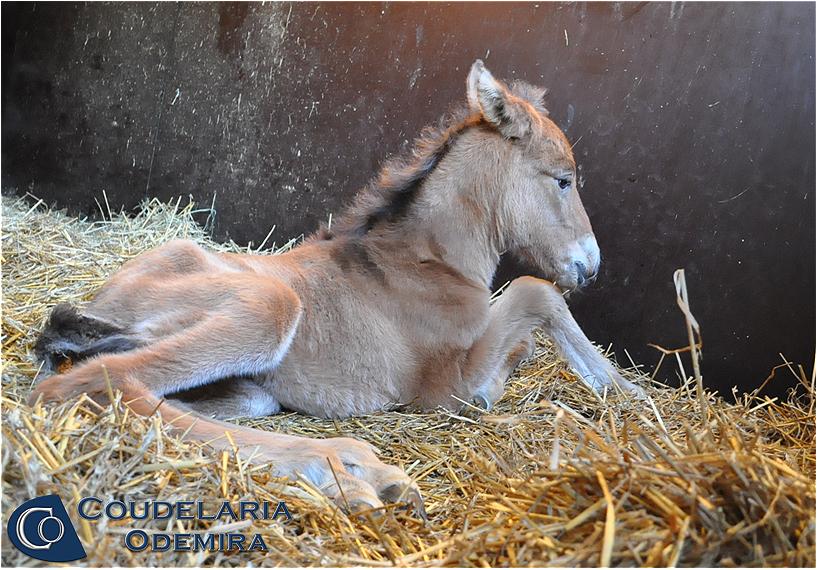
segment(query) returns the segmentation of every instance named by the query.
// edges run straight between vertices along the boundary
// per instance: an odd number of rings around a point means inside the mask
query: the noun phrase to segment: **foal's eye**
[[[571,184],[570,180],[565,178],[561,178],[556,180],[560,189],[565,190],[569,188]]]

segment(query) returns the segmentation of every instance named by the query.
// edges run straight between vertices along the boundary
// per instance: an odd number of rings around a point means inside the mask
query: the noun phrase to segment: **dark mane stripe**
[[[402,172],[391,172],[387,170],[382,173],[378,191],[389,196],[384,203],[367,214],[363,228],[363,233],[367,233],[379,222],[392,222],[404,216],[409,206],[415,199],[422,181],[432,172],[447,153],[454,137],[446,137],[442,144],[429,155],[421,159],[418,164],[410,166]]]
[[[416,199],[423,182],[445,157],[460,134],[469,127],[480,125],[485,122],[481,115],[461,111],[439,128],[426,128],[416,143],[410,158],[389,161],[383,168],[378,177],[366,186],[356,197],[353,203],[337,220],[330,231],[322,227],[315,236],[319,239],[331,239],[336,236],[362,237],[378,225],[394,223],[405,216]]]

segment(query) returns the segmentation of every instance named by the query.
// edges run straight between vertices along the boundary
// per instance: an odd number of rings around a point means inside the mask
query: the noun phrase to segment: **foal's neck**
[[[495,187],[498,171],[503,160],[507,160],[495,137],[475,132],[464,134],[439,167],[428,176],[424,183],[422,193],[410,216],[404,221],[402,229],[411,236],[406,245],[414,249],[419,257],[430,255],[437,257],[469,279],[490,288],[504,246],[498,209],[498,193]],[[481,160],[475,161],[473,156],[479,156]]]

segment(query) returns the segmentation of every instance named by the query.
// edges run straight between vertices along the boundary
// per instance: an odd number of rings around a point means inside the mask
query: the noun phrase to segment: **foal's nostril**
[[[582,263],[578,261],[573,263],[577,271],[577,282],[578,286],[582,286],[586,282],[588,278],[588,272],[587,267]]]

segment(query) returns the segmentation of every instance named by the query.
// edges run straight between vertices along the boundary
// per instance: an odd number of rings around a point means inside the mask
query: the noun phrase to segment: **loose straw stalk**
[[[696,390],[703,422],[707,421],[708,413],[706,403],[700,366],[700,355],[699,348],[703,349],[699,323],[692,314],[690,310],[684,269],[677,269],[673,277],[676,289],[677,297],[676,301],[684,316],[688,337],[694,375],[696,383]],[[695,337],[697,333],[699,341],[696,344]]]

